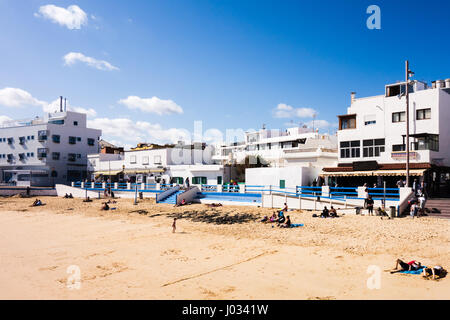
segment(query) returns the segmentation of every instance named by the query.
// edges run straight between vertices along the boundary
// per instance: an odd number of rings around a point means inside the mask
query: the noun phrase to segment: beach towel
[[[413,270],[409,271],[409,270],[400,271],[399,273],[409,274],[420,275],[423,271],[424,268],[426,268],[426,266],[422,266],[417,270]]]
[[[300,227],[304,226],[304,224],[291,224],[290,228],[291,226],[291,228]]]
[[[118,208],[112,207],[114,208],[110,208],[110,210],[116,210]]]

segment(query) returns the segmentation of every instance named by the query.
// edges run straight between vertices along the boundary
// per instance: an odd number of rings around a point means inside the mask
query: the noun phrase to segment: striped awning
[[[96,175],[117,175],[117,174],[122,172],[122,170],[113,170],[109,171],[110,170],[106,171],[98,171],[93,173]]]
[[[321,175],[324,176],[405,176],[406,174],[406,170],[376,170],[374,171],[358,171],[336,172],[322,172]],[[424,169],[412,169],[408,171],[411,176],[422,176],[426,170]]]

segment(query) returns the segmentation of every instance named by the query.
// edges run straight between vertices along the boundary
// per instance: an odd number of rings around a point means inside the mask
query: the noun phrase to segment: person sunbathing
[[[441,278],[446,277],[444,276],[448,273],[447,272],[442,266],[437,265],[432,268],[424,268],[422,274],[424,278],[429,278],[431,275],[433,280],[436,280],[436,277]]]
[[[329,217],[329,211],[326,206],[325,206],[322,212],[320,217],[322,218],[326,218]]]
[[[280,225],[278,225],[282,228],[289,228],[291,227],[291,223],[290,216],[287,216],[286,222]]]
[[[397,259],[395,269],[389,273],[393,273],[405,271],[413,271],[418,270],[422,267],[420,262],[413,260],[407,263],[399,259]],[[402,269],[398,269],[398,266],[402,267],[400,268]]]
[[[277,221],[277,214],[275,213],[274,212],[271,218],[270,219],[271,224],[272,223]]]
[[[330,217],[338,217],[336,209],[332,206],[331,207],[329,213]]]
[[[41,201],[42,200],[37,199],[33,202],[32,206],[42,206],[43,205]]]
[[[101,210],[105,210],[106,211],[110,209],[110,208],[107,202],[104,202],[102,205]]]

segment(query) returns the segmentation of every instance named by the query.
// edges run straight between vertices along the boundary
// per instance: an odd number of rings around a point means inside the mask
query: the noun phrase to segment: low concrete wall
[[[64,185],[56,185],[56,192],[58,196],[63,197],[66,193],[68,194],[72,193],[73,197],[78,198],[85,198],[87,192],[83,189]],[[129,198],[131,199],[135,197],[135,191],[114,191],[114,196],[120,198]],[[98,198],[98,193],[100,192],[100,197],[103,197],[103,191],[91,191],[89,189],[87,195],[91,198]],[[142,192],[144,198],[156,198],[157,193],[153,192]],[[138,198],[140,192],[138,190]]]
[[[361,199],[348,199],[346,206],[345,201],[341,200],[329,199],[321,197],[318,201],[316,197],[301,198],[289,196],[273,194],[271,195],[264,194],[262,197],[262,206],[266,208],[283,208],[285,203],[287,203],[288,207],[293,209],[312,210],[322,210],[326,205],[328,209],[332,206],[337,209],[341,209],[348,208],[346,209],[354,208],[358,206],[363,207],[365,201]],[[397,201],[386,200],[386,208],[389,208],[389,206],[396,206],[400,203]],[[381,200],[374,200],[374,210],[375,210],[382,205]]]
[[[194,201],[197,195],[200,191],[200,190],[196,185],[188,190],[178,195],[176,201],[177,205],[180,205],[183,199],[184,199],[186,203],[192,202],[196,202]]]
[[[0,187],[0,196],[12,196],[16,195],[21,194],[25,195],[27,191],[27,187]],[[30,190],[30,196],[55,196],[58,194],[57,193],[56,189],[50,188],[35,188],[31,187]]]

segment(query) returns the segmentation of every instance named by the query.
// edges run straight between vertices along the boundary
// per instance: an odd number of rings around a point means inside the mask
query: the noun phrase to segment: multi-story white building
[[[383,95],[355,99],[355,93],[352,93],[351,104],[347,110],[347,114],[339,116],[339,128],[338,133],[339,153],[338,166],[334,168],[324,168],[324,175],[334,177],[343,184],[357,181],[357,177],[364,176],[365,182],[375,183],[384,180],[395,185],[395,181],[406,176],[406,111],[405,82],[386,85]],[[423,180],[435,189],[448,178],[450,162],[450,148],[449,144],[450,134],[450,79],[433,82],[431,88],[425,82],[415,81],[409,85],[410,168],[411,180]]]
[[[278,130],[270,130],[262,129],[256,132],[245,132],[245,142],[232,143],[218,146],[212,159],[219,162],[232,164],[241,163],[249,156],[256,157],[258,156],[268,164],[273,167],[299,166],[306,167],[320,167],[337,165],[337,140],[335,136],[327,134],[321,134],[311,128],[299,127],[293,128],[289,128],[284,131]]]
[[[57,183],[67,184],[67,183],[85,178],[87,173],[87,154],[98,152],[98,142],[101,135],[101,130],[86,128],[86,114],[67,111],[50,113],[41,118],[37,117],[29,120],[16,120],[3,123],[0,127],[0,168],[2,182],[25,186],[51,186]]]
[[[89,166],[88,170],[92,173],[91,179],[115,182],[129,181],[133,181],[148,183],[161,182],[182,184],[188,177],[191,184],[222,184],[224,176],[224,165],[212,164],[211,155],[213,151],[212,146],[207,146],[201,143],[195,143],[191,145],[187,145],[180,143],[173,147],[139,150],[134,150],[126,151],[121,154],[107,154],[101,153],[89,155]]]

